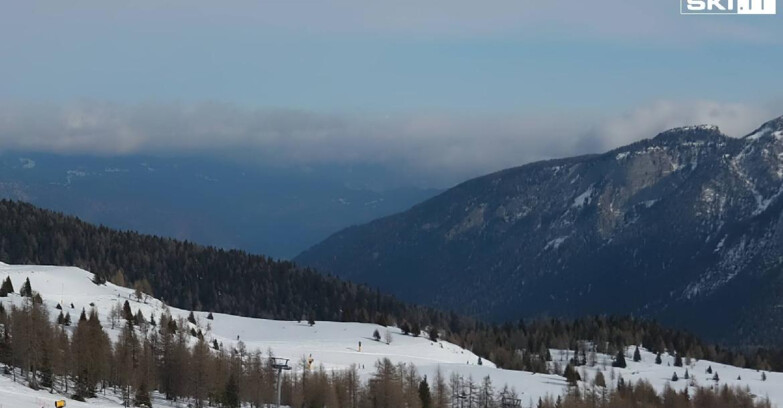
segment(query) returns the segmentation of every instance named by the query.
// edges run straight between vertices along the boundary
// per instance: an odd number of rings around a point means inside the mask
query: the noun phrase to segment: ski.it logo
[[[776,0],[681,0],[681,14],[688,14],[737,15],[745,15],[762,14],[771,15],[776,14]]]

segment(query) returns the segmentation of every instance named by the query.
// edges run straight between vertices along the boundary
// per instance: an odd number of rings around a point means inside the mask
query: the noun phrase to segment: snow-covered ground
[[[476,384],[489,375],[496,389],[507,385],[521,394],[524,406],[532,406],[541,396],[562,394],[567,386],[563,377],[497,369],[492,362],[484,360],[482,365],[478,365],[478,355],[445,341],[433,342],[424,337],[405,336],[396,328],[360,323],[317,322],[312,328],[305,322],[280,321],[240,317],[215,313],[214,320],[207,320],[207,312],[195,312],[198,325],[210,342],[214,339],[226,346],[235,346],[240,339],[249,351],[260,350],[266,353],[269,349],[277,356],[291,359],[294,366],[303,357],[313,355],[315,366],[321,365],[328,370],[340,370],[356,364],[364,379],[371,377],[376,360],[386,357],[395,362],[414,363],[421,374],[433,377],[439,369],[447,379],[454,372],[466,379],[472,377]],[[60,302],[64,311],[69,311],[75,324],[82,309],[96,308],[106,330],[113,339],[120,331],[110,329],[109,312],[117,304],[128,300],[134,313],[140,309],[146,318],[155,315],[156,321],[166,308],[172,316],[187,318],[189,311],[168,307],[158,300],[150,297],[138,302],[131,289],[116,286],[110,283],[98,286],[92,283],[92,274],[79,268],[48,266],[13,266],[0,263],[0,281],[10,276],[17,294],[26,278],[30,279],[32,289],[41,294],[53,320],[59,313],[55,306]],[[629,348],[627,369],[604,368],[600,362],[612,360],[599,354],[596,367],[579,367],[591,380],[599,370],[603,370],[608,384],[620,374],[627,381],[646,379],[661,391],[667,383],[678,390],[690,384],[684,378],[685,368],[672,368],[673,356],[663,356],[663,365],[654,364],[655,355],[642,351],[643,362],[633,363]],[[700,387],[713,385],[712,376],[704,372],[709,365],[720,374],[721,384],[748,386],[752,392],[762,398],[767,396],[779,406],[783,400],[783,374],[767,373],[767,381],[762,381],[760,372],[732,367],[706,361],[694,362],[689,371]],[[0,408],[51,407],[59,397],[44,391],[35,392],[0,375]],[[120,404],[108,397],[85,403],[68,400],[68,407],[100,406],[116,407]],[[372,333],[376,329],[384,336],[387,329],[392,333],[391,344],[372,340]],[[7,308],[23,300],[16,294],[0,299]],[[553,360],[558,361],[564,353],[552,349]],[[670,381],[675,370],[682,380],[674,383]],[[361,341],[362,351],[357,350]]]
[[[56,394],[52,394],[45,390],[35,391],[19,383],[13,383],[10,377],[0,375],[0,408],[51,408],[55,406],[55,401],[60,400],[66,400],[66,408],[118,408],[123,407],[122,401],[118,396],[110,394],[106,395],[99,394],[97,398],[91,399],[87,402],[79,402]],[[182,408],[182,406],[174,404],[166,400],[160,395],[154,392],[153,397],[153,406],[157,408]]]

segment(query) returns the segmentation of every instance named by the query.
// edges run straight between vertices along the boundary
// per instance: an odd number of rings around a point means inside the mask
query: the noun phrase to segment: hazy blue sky
[[[0,6],[0,147],[119,154],[150,151],[257,151],[262,160],[285,160],[301,164],[368,163],[417,169],[436,184],[536,159],[604,150],[676,125],[711,122],[738,136],[763,120],[783,113],[783,16],[680,16],[678,0],[534,1],[219,1],[3,1]]]

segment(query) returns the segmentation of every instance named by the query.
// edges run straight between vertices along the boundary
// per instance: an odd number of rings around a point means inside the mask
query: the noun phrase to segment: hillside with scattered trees
[[[0,302],[0,362],[3,366],[3,375],[13,378],[14,383],[83,401],[105,394],[116,395],[124,406],[153,407],[153,390],[162,398],[196,408],[215,406],[227,408],[262,407],[275,402],[277,376],[271,351],[247,350],[240,341],[236,347],[210,342],[200,332],[195,332],[187,319],[164,313],[155,318],[131,313],[127,303],[120,309],[119,334],[113,337],[107,334],[95,309],[83,311],[73,324],[59,317],[52,323],[47,309],[33,291],[18,306],[14,305],[7,311]],[[524,391],[494,385],[489,376],[482,379],[465,378],[455,373],[447,377],[439,371],[431,378],[419,374],[416,365],[392,362],[386,358],[379,358],[370,379],[362,380],[355,364],[345,370],[326,371],[323,367],[310,367],[304,358],[294,363],[298,369],[285,374],[282,380],[282,404],[293,407],[326,408],[443,408],[458,406],[495,408],[520,407]],[[607,379],[600,375],[588,380],[569,364],[564,372],[570,386],[565,395],[542,398],[536,403],[539,408],[603,407],[732,408],[769,408],[772,404],[766,398],[756,398],[746,390],[726,385],[718,387],[692,387],[694,391],[677,391],[667,386],[660,394],[646,381],[626,382],[622,377]]]
[[[544,372],[547,347],[574,350],[579,364],[591,352],[613,354],[627,345],[642,345],[650,350],[661,352],[668,351],[695,358],[703,358],[744,367],[783,370],[783,354],[775,350],[762,349],[734,350],[708,344],[688,332],[664,328],[654,322],[625,317],[596,316],[573,319],[537,319],[500,324],[489,323],[455,313],[407,304],[369,287],[344,281],[294,264],[240,251],[211,248],[187,242],[95,226],[62,214],[40,209],[25,203],[3,200],[0,204],[0,261],[17,264],[75,265],[95,273],[97,285],[106,280],[150,294],[177,308],[218,312],[242,316],[292,320],[319,320],[369,322],[385,325],[396,325],[408,334],[441,337],[472,351],[504,368]],[[585,347],[585,342],[595,345],[590,350]]]

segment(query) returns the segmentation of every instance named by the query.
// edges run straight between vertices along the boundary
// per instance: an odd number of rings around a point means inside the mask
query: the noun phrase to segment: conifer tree
[[[13,346],[10,335],[9,325],[7,324],[9,317],[3,308],[0,302],[0,323],[2,323],[3,330],[0,333],[0,364],[5,364],[7,373],[7,368],[11,365],[13,356]]]
[[[61,327],[55,331],[57,333],[53,336],[52,353],[53,359],[52,363],[54,375],[59,376],[61,380],[60,382],[65,388],[65,392],[69,393],[69,387],[68,376],[71,368],[70,361],[71,354],[69,337],[63,327]]]
[[[170,334],[174,334],[178,331],[178,327],[175,321],[170,317],[166,320],[166,326],[165,324],[166,329]]]
[[[3,282],[1,286],[0,287],[0,297],[5,297],[9,294],[14,292],[14,288],[9,275]]]
[[[134,320],[134,316],[129,303],[127,300],[124,303],[122,313],[123,318],[127,321],[132,323]]]
[[[223,395],[223,406],[227,408],[239,408],[240,404],[239,397],[239,389],[236,378],[233,373],[231,373],[227,382],[225,388]]]
[[[659,351],[656,355],[655,364],[659,365],[663,363],[662,362],[661,354]]]
[[[421,333],[421,329],[419,324],[418,322],[414,322],[411,326],[411,332],[409,333],[415,337],[419,337]]]
[[[81,399],[90,398],[96,396],[96,385],[106,372],[110,347],[108,337],[101,326],[95,311],[91,311],[89,319],[85,316],[85,311],[83,310],[72,339],[72,350],[74,365],[73,370],[75,377],[75,396]]]
[[[418,391],[419,399],[421,402],[421,408],[432,408],[432,399],[429,386],[427,381],[427,377],[425,376],[419,384]]]
[[[140,308],[135,315],[133,321],[134,325],[139,326],[140,326],[146,323],[146,321]]]
[[[605,377],[602,371],[598,371],[594,379],[594,384],[599,387],[606,387]]]
[[[625,368],[628,366],[627,365],[624,354],[622,348],[617,354],[615,359],[612,364],[613,367],[620,368]]]
[[[114,364],[119,368],[119,373],[118,378],[119,384],[122,388],[124,400],[129,403],[132,397],[131,393],[131,389],[134,384],[134,371],[139,362],[140,348],[138,339],[133,326],[133,321],[126,321],[126,322],[116,343],[115,348]]]
[[[202,336],[192,349],[191,359],[191,372],[189,382],[190,393],[196,401],[195,408],[202,408],[203,401],[207,399],[209,383],[211,379],[210,366],[212,362],[209,347]]]
[[[25,282],[20,290],[20,295],[24,297],[31,297],[34,295],[33,294],[29,278],[26,278]]]
[[[53,386],[53,375],[51,361],[49,354],[45,348],[44,350],[43,357],[41,362],[40,373],[40,386],[44,388],[49,388],[50,390]]]
[[[381,340],[381,336],[378,330],[376,329],[375,329],[372,336],[375,341],[379,341]]]
[[[633,361],[635,362],[639,362],[641,361],[641,357],[640,350],[638,346],[636,346],[633,357]]]
[[[146,380],[142,380],[136,390],[134,398],[134,406],[141,407],[152,408],[151,399]]]
[[[672,377],[671,380],[673,382],[675,382],[679,380],[679,379],[676,372],[674,372]]]
[[[576,385],[578,381],[581,381],[581,377],[577,370],[575,369],[573,364],[569,363],[566,367],[563,375],[566,379],[569,385],[574,386]]]
[[[106,283],[106,278],[100,274],[99,273],[95,273],[93,276],[92,282],[96,285],[102,285]]]
[[[683,361],[681,356],[678,352],[675,357],[674,366],[677,367],[682,367],[683,365]]]
[[[434,342],[437,342],[439,339],[439,334],[437,329],[433,327],[432,329],[431,327],[428,333],[429,333],[429,339]]]

